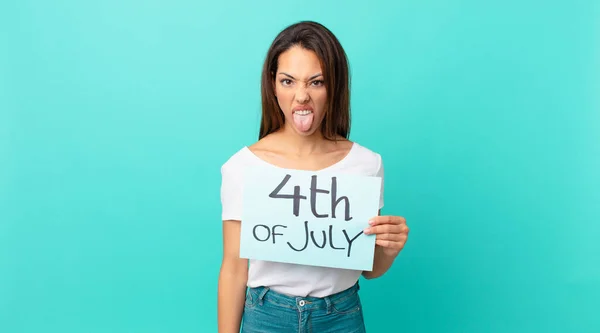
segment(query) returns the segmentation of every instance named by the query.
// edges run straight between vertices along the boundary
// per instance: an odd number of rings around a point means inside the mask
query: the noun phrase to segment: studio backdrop
[[[384,213],[405,216],[411,229],[405,249],[385,277],[360,281],[366,324],[369,332],[545,332],[600,332],[600,47],[600,6],[598,1],[444,1],[73,1],[7,0],[0,3],[0,333],[170,333],[217,332],[217,281],[221,257],[220,167],[236,150],[257,140],[260,115],[260,75],[262,62],[273,37],[288,25],[304,19],[322,23],[338,36],[349,57],[352,79],[352,139],[382,155],[386,167]]]

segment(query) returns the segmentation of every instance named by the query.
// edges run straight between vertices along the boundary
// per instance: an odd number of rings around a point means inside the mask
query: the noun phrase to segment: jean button
[[[305,301],[304,300],[300,300],[299,303],[300,306],[304,306],[305,305]]]

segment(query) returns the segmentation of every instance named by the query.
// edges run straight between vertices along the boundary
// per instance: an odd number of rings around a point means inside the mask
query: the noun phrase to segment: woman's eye
[[[313,81],[312,84],[314,86],[321,86],[323,85],[323,81],[321,80],[315,80],[317,81]]]
[[[289,85],[291,84],[291,80],[289,79],[285,79],[281,80],[281,83],[284,85]]]

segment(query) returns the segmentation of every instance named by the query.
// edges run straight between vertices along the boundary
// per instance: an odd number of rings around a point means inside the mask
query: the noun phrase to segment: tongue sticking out
[[[296,113],[293,114],[293,119],[296,127],[299,131],[304,132],[308,131],[310,128],[312,124],[313,120],[313,114],[312,112],[306,115],[303,115]]]

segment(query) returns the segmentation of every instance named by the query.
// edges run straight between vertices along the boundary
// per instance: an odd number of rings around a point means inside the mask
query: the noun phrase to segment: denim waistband
[[[308,296],[304,297],[298,296],[291,296],[276,292],[267,287],[262,286],[260,287],[250,288],[252,297],[257,297],[257,302],[262,305],[263,301],[269,302],[274,304],[292,309],[301,309],[306,311],[311,310],[325,309],[329,311],[332,305],[343,301],[355,296],[360,289],[358,282],[351,287],[347,289],[331,295],[323,297],[316,297]]]

